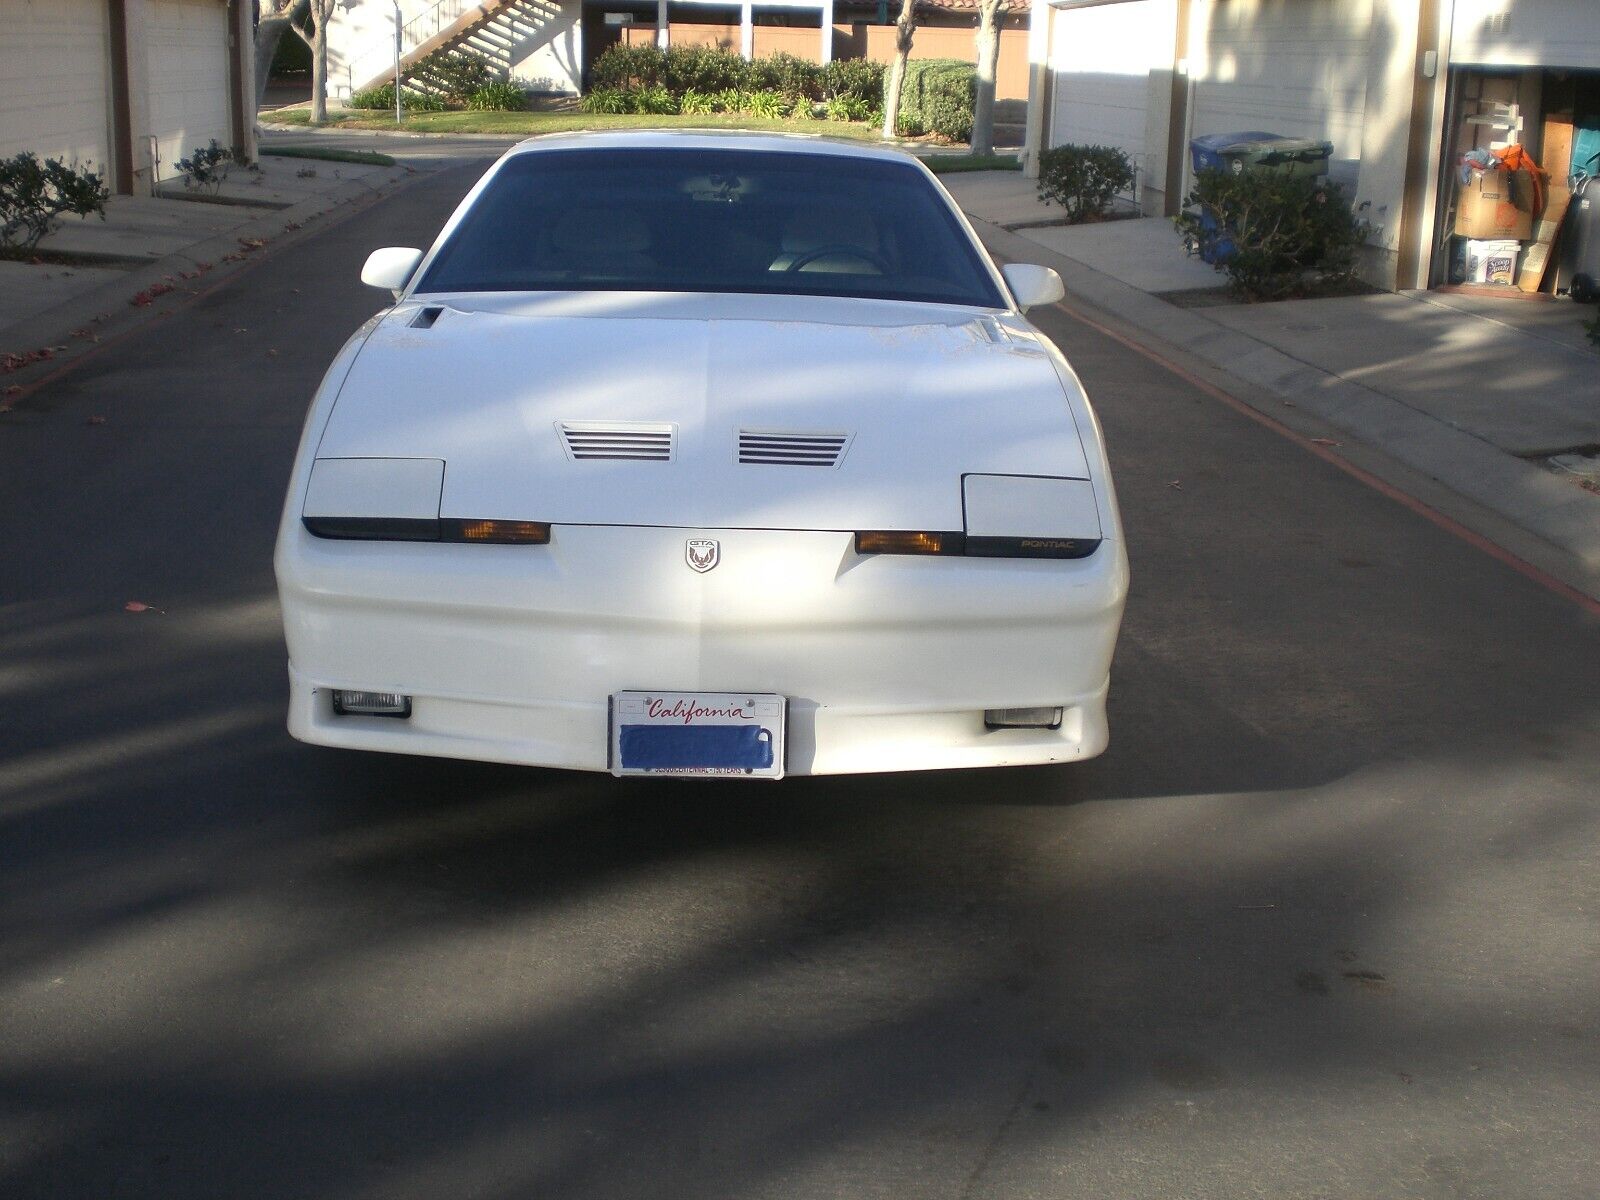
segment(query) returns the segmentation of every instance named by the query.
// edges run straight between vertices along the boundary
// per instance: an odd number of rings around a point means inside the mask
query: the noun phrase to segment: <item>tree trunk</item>
[[[313,77],[312,112],[311,123],[319,125],[327,121],[327,78],[328,58],[326,22],[318,22],[314,34],[313,57]]]
[[[974,156],[987,156],[993,153],[993,123],[997,72],[1000,44],[1000,23],[1007,8],[1007,0],[979,0],[979,23],[976,39],[976,86],[973,129],[970,144],[970,153]]]
[[[292,20],[296,19],[307,0],[280,0],[276,3],[268,0],[262,7],[262,11],[255,33],[255,66],[256,92],[255,107],[258,114],[263,103],[272,65],[280,40]]]
[[[334,0],[311,0],[309,8],[313,33],[308,36],[296,23],[288,26],[311,47],[313,60],[312,79],[312,106],[310,120],[310,125],[320,125],[327,122],[327,73],[328,59],[327,26],[332,17]]]
[[[912,45],[916,25],[915,0],[903,0],[897,23],[896,54],[892,64],[885,94],[885,110],[882,137],[888,139],[896,136],[901,94],[907,63]]]

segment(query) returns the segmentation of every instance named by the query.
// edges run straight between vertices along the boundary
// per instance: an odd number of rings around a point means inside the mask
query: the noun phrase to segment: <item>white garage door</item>
[[[148,9],[150,128],[144,132],[157,136],[161,180],[177,176],[175,162],[208,145],[212,138],[227,148],[232,140],[228,91],[228,33],[227,10],[224,0],[152,0]]]
[[[1518,0],[1511,6],[1504,0],[1455,0],[1450,53],[1452,64],[1478,64],[1560,68],[1600,69],[1600,16],[1594,0]]]
[[[105,0],[0,0],[0,157],[27,151],[76,162],[106,172],[111,159],[109,17]]]
[[[1054,10],[1050,60],[1053,74],[1053,103],[1048,141],[1050,145],[1077,144],[1114,146],[1129,153],[1139,170],[1139,185],[1161,187],[1161,180],[1154,178],[1158,147],[1149,145],[1151,71],[1172,68],[1174,0],[1126,0],[1122,2]],[[1165,128],[1167,92],[1160,91],[1159,125]]]
[[[1300,0],[1287,4],[1264,4],[1259,0],[1211,0],[1195,8],[1210,19],[1196,24],[1191,56],[1195,81],[1192,136],[1239,131],[1263,131],[1294,137],[1327,139],[1334,143],[1332,175],[1353,182],[1359,157],[1369,59],[1372,0]]]

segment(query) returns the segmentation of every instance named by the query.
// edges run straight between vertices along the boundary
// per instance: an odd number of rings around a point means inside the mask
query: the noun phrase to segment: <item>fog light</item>
[[[1051,729],[1060,728],[1064,710],[1060,707],[1030,707],[989,710],[984,711],[984,721],[988,729],[1014,728],[1034,728]]]
[[[331,693],[334,712],[340,715],[360,715],[408,718],[411,714],[411,697],[404,694],[371,691],[335,690]]]

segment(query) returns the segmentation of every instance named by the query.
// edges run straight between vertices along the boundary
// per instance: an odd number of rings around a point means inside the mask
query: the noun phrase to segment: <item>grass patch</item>
[[[389,167],[396,165],[396,160],[391,156],[373,151],[353,150],[311,146],[263,146],[259,148],[260,156],[283,157],[340,162]]]
[[[745,114],[708,114],[689,116],[645,114],[594,114],[578,112],[539,112],[455,111],[408,114],[404,122],[397,125],[391,113],[363,110],[330,110],[327,128],[434,133],[475,133],[531,136],[539,134],[589,130],[628,129],[715,129],[806,134],[861,141],[879,141],[879,127],[865,122],[838,122],[781,118],[766,119]],[[309,125],[309,110],[288,110],[271,114],[274,123],[302,126]]]
[[[975,156],[967,154],[937,154],[924,156],[921,161],[936,175],[983,171],[1020,171],[1022,163],[1017,155],[989,155]]]

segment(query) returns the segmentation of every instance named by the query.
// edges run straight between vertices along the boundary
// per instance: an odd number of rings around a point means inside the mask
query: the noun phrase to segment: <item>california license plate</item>
[[[615,693],[611,705],[611,768],[614,775],[655,775],[782,778],[784,765],[785,697],[776,694],[632,691]]]

